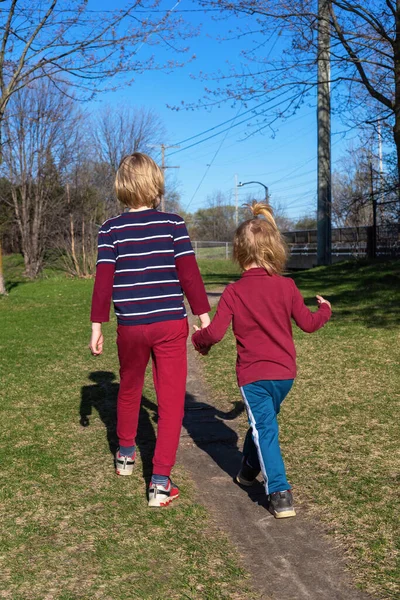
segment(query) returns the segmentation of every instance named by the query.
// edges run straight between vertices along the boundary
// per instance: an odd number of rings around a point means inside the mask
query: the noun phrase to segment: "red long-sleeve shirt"
[[[237,344],[237,357],[236,370],[239,387],[260,380],[276,380],[293,379],[296,375],[296,354],[292,334],[291,317],[303,331],[311,333],[322,327],[330,318],[331,310],[326,303],[321,304],[317,312],[311,312],[305,304],[302,296],[292,279],[276,275],[269,275],[263,268],[253,268],[244,272],[240,280],[228,286],[224,291],[219,302],[216,314],[208,327],[193,334],[192,341],[197,350],[204,351],[222,339],[231,321]]]

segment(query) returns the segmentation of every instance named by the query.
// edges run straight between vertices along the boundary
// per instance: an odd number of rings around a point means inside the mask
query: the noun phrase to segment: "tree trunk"
[[[85,237],[85,218],[83,213],[82,218],[82,255],[83,269],[83,273],[85,277],[88,275],[87,269],[86,258]]]
[[[400,0],[396,0],[396,35],[394,47],[394,65],[395,87],[395,104],[394,108],[395,118],[395,122],[393,130],[397,156],[397,185],[399,200],[400,202]]]
[[[7,291],[5,285],[3,271],[3,265],[2,252],[1,239],[0,242],[0,295],[7,295]]]
[[[69,183],[66,187],[67,193],[67,202],[69,209],[70,232],[71,246],[71,254],[76,274],[79,278],[81,275],[79,265],[76,254],[75,247],[75,235],[73,215],[71,209],[70,192]]]

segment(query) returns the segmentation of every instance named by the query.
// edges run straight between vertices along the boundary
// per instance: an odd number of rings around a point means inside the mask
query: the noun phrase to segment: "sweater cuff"
[[[195,350],[202,354],[207,354],[211,347],[211,345],[206,345],[202,344],[197,341],[201,335],[201,331],[196,331],[196,332],[192,334],[191,340]]]

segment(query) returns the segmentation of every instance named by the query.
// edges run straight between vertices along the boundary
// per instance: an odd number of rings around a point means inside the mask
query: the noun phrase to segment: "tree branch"
[[[333,25],[338,36],[359,74],[361,79],[371,96],[389,108],[394,109],[394,105],[392,101],[373,87],[367,75],[360,59],[347,41],[342,30],[332,6],[331,7],[331,17]]]
[[[381,22],[369,11],[363,6],[358,4],[345,2],[341,2],[340,0],[332,0],[332,5],[335,5],[345,11],[350,13],[355,14],[361,18],[371,26],[382,38],[387,40],[391,44],[393,45],[394,41],[388,34],[385,29]],[[332,10],[333,13],[333,7]]]
[[[13,0],[12,4],[10,8],[8,18],[5,26],[0,53],[0,72],[2,75],[3,71],[5,51],[10,32],[12,19],[14,15],[16,6],[18,0]],[[0,88],[3,94],[5,88],[4,83],[4,79],[1,75],[0,80]]]

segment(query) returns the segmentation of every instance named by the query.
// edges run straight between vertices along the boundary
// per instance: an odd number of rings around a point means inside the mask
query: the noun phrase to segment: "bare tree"
[[[74,109],[73,101],[60,91],[48,80],[34,83],[14,94],[4,126],[7,138],[4,148],[4,162],[1,168],[11,184],[12,204],[21,239],[21,247],[24,258],[26,276],[33,279],[41,270],[48,238],[52,231],[52,225],[57,222],[62,205],[63,191],[59,174],[73,149],[73,140],[71,133],[76,126],[79,116]]]
[[[107,107],[95,118],[94,127],[94,135],[98,160],[105,163],[109,164],[114,174],[117,170],[119,163],[123,156],[135,152],[141,152],[152,153],[151,144],[157,145],[165,136],[165,129],[160,119],[153,110],[142,107],[134,107],[123,105],[115,107]]]
[[[5,295],[7,292],[5,284],[3,269],[3,249],[4,245],[3,242],[6,232],[12,232],[12,227],[10,227],[11,215],[11,206],[10,208],[11,192],[10,185],[7,179],[1,177],[0,182],[0,295]]]
[[[153,110],[142,107],[134,107],[123,105],[115,107],[107,107],[98,114],[93,120],[93,144],[98,165],[103,165],[103,174],[106,180],[107,193],[111,198],[110,206],[114,213],[119,210],[119,204],[113,192],[113,183],[118,166],[123,156],[138,151],[150,154],[154,152],[152,144],[156,145],[164,139],[165,129],[160,119]]]
[[[48,77],[63,90],[65,84],[74,85],[80,92],[95,93],[101,89],[104,82],[117,74],[136,73],[164,67],[170,68],[177,63],[170,59],[167,65],[161,65],[156,62],[154,55],[139,53],[144,45],[165,44],[173,52],[181,52],[186,49],[179,45],[179,41],[190,35],[188,28],[181,27],[181,20],[173,10],[161,10],[159,0],[136,0],[129,3],[125,9],[97,10],[85,0],[12,0],[1,8],[0,41],[0,125],[3,119],[12,95],[39,78]]]
[[[220,8],[223,14],[227,11],[240,16],[248,15],[247,19],[240,19],[243,25],[236,35],[254,40],[250,47],[241,51],[241,69],[232,68],[228,74],[218,74],[213,78],[219,80],[221,86],[214,90],[215,101],[235,99],[244,102],[257,99],[260,104],[252,111],[255,130],[272,127],[276,120],[294,113],[313,92],[317,84],[316,70],[318,17],[317,0],[241,0],[234,3],[227,0],[202,1],[203,7]],[[397,150],[397,173],[400,181],[400,4],[398,0],[366,0],[362,3],[349,0],[330,0],[330,22],[332,34],[331,49],[332,70],[331,75],[332,98],[334,107],[347,117],[353,110],[361,122],[373,124],[378,122],[387,123],[389,132]],[[279,51],[273,52],[275,45]]]
[[[351,227],[368,226],[372,224],[371,167],[375,172],[374,163],[374,157],[370,146],[366,145],[359,147],[349,146],[344,157],[338,162],[338,167],[333,174],[332,199],[332,214],[334,223],[338,227]]]
[[[235,228],[235,206],[230,203],[230,198],[225,196],[221,191],[217,190],[207,197],[207,208],[197,210],[194,215],[190,234],[199,240],[210,241],[227,241],[232,239]]]
[[[2,295],[6,295],[7,291],[5,285],[3,269],[3,257],[2,248],[1,237],[0,239],[0,294]]]

